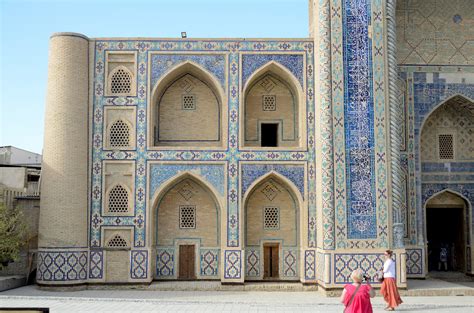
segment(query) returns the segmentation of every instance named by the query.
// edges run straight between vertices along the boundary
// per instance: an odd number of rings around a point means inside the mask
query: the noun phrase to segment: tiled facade
[[[62,248],[51,241],[40,244],[38,280],[41,284],[105,283],[109,248],[105,247],[104,230],[132,229],[128,250],[129,277],[123,277],[122,282],[149,282],[155,279],[177,279],[179,275],[179,245],[192,243],[197,245],[194,267],[197,279],[218,279],[226,283],[242,283],[246,280],[261,280],[263,276],[263,246],[246,246],[246,212],[249,195],[268,181],[275,180],[289,192],[295,204],[295,226],[290,230],[297,239],[295,245],[285,245],[280,237],[272,238],[271,243],[281,243],[279,257],[279,279],[321,284],[323,288],[339,288],[348,281],[351,270],[360,267],[370,275],[380,268],[383,250],[394,247],[391,156],[388,138],[392,116],[388,95],[386,55],[388,51],[385,40],[385,0],[311,0],[310,25],[313,38],[297,39],[110,39],[83,39],[89,50],[88,96],[89,146],[83,147],[88,153],[88,210],[82,213],[88,218],[87,225],[77,226],[87,229],[87,247]],[[447,174],[439,174],[439,182],[422,183],[421,169],[432,165],[419,163],[419,138],[422,122],[439,103],[455,94],[474,100],[474,71],[468,66],[401,65],[399,69],[400,100],[405,108],[403,115],[401,162],[406,187],[403,191],[405,207],[401,208],[405,231],[405,248],[396,247],[395,254],[399,286],[406,287],[406,275],[425,276],[423,232],[423,201],[446,188],[459,193],[472,203],[474,195],[473,182],[445,183]],[[220,107],[221,143],[212,146],[176,144],[169,146],[154,145],[154,113],[162,89],[166,89],[174,78],[187,73],[196,74],[216,93]],[[246,146],[243,138],[245,99],[249,86],[268,73],[276,75],[289,87],[298,106],[294,113],[298,120],[299,141],[295,147],[262,148]],[[204,246],[199,238],[176,238],[173,245],[157,246],[157,211],[163,197],[185,178],[198,182],[214,198],[218,214],[218,246]],[[131,214],[104,214],[108,188],[117,181],[124,180],[123,188],[130,191]],[[109,120],[114,120],[111,112],[124,115],[133,131],[129,146],[124,148],[112,148],[107,144]],[[134,82],[129,95],[111,96],[109,92],[110,76],[117,64],[131,71]],[[181,197],[187,201],[192,190],[180,190]],[[190,82],[183,79],[181,89],[191,90]],[[78,35],[58,34],[55,41]],[[465,175],[467,163],[462,163],[459,175]],[[399,1],[397,15],[407,9]],[[267,198],[273,201],[275,190],[268,190]],[[55,261],[65,257],[64,267]],[[68,256],[78,254],[78,262]]]

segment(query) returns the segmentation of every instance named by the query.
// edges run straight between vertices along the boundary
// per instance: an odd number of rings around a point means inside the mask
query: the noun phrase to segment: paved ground
[[[342,312],[342,307],[337,298],[328,298],[317,292],[260,292],[256,291],[248,292],[220,291],[167,291],[145,290],[90,290],[70,292],[45,291],[39,290],[31,286],[0,292],[0,307],[50,307],[52,312],[131,312],[135,313],[144,312],[299,312],[322,312],[327,313]],[[406,312],[419,312],[474,313],[474,297],[462,296],[464,297],[403,297],[404,303],[397,311]],[[385,312],[383,300],[378,296],[373,300],[374,312]]]

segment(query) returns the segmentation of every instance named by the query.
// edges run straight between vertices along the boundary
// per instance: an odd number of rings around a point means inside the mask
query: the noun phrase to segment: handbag
[[[376,273],[376,280],[381,283],[384,281],[384,276],[382,271],[380,271]]]
[[[348,306],[349,307],[351,305],[356,294],[361,286],[361,284],[359,284],[359,285],[356,289],[352,295],[350,300],[345,308],[344,307],[343,313],[345,313]]]

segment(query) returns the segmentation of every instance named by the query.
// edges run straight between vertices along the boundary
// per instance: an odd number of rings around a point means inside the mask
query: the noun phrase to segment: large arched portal
[[[247,192],[244,198],[245,208],[245,236],[246,262],[246,280],[298,280],[299,249],[300,245],[299,238],[299,209],[301,200],[298,196],[298,191],[293,188],[292,184],[280,176],[274,175],[269,175],[258,182]]]
[[[428,200],[425,206],[426,210],[426,229],[428,248],[428,271],[454,271],[465,272],[467,268],[466,265],[467,258],[466,253],[469,234],[469,206],[466,200],[462,197],[453,192],[447,191],[442,191]]]
[[[217,199],[209,186],[199,179],[191,175],[186,174],[170,182],[156,197],[154,212],[155,219],[154,224],[154,247],[156,251],[156,279],[180,279],[184,280],[205,279],[219,279],[220,223],[220,206]]]
[[[470,174],[474,160],[474,102],[460,95],[456,95],[448,99],[435,108],[424,121],[421,128],[420,143],[420,176],[425,222],[425,240],[427,244],[427,271],[452,271],[471,272],[472,208],[472,196],[469,196],[473,183]]]

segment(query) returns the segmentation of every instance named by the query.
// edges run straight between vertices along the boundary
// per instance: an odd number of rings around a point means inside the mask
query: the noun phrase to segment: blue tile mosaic
[[[190,172],[205,179],[210,184],[219,192],[221,196],[224,195],[225,180],[224,171],[224,165],[212,164],[165,164],[167,165],[159,164],[152,164],[150,172],[150,196],[154,196],[157,189],[164,183],[171,178],[185,172]]]
[[[259,68],[271,61],[277,62],[282,65],[290,71],[298,80],[303,88],[304,87],[303,82],[304,58],[302,54],[242,54],[242,85],[244,86],[249,77]]]
[[[181,63],[189,61],[200,65],[214,75],[219,82],[225,91],[225,67],[226,59],[224,54],[208,54],[204,55],[186,54],[153,54],[151,58],[151,83],[154,88],[157,81],[168,71]]]
[[[372,43],[368,34],[371,17],[370,1],[360,1],[344,0],[343,22],[346,26],[343,37],[345,73],[345,108],[344,112],[346,157],[346,184],[351,196],[347,198],[347,214],[348,238],[355,239],[361,239],[376,238],[377,234],[376,221],[374,163],[374,119],[372,85]]]
[[[254,181],[268,173],[274,171],[289,179],[297,187],[300,192],[302,197],[304,198],[304,166],[293,165],[271,164],[243,164],[241,168],[242,170],[242,195],[244,195],[249,187]]]

